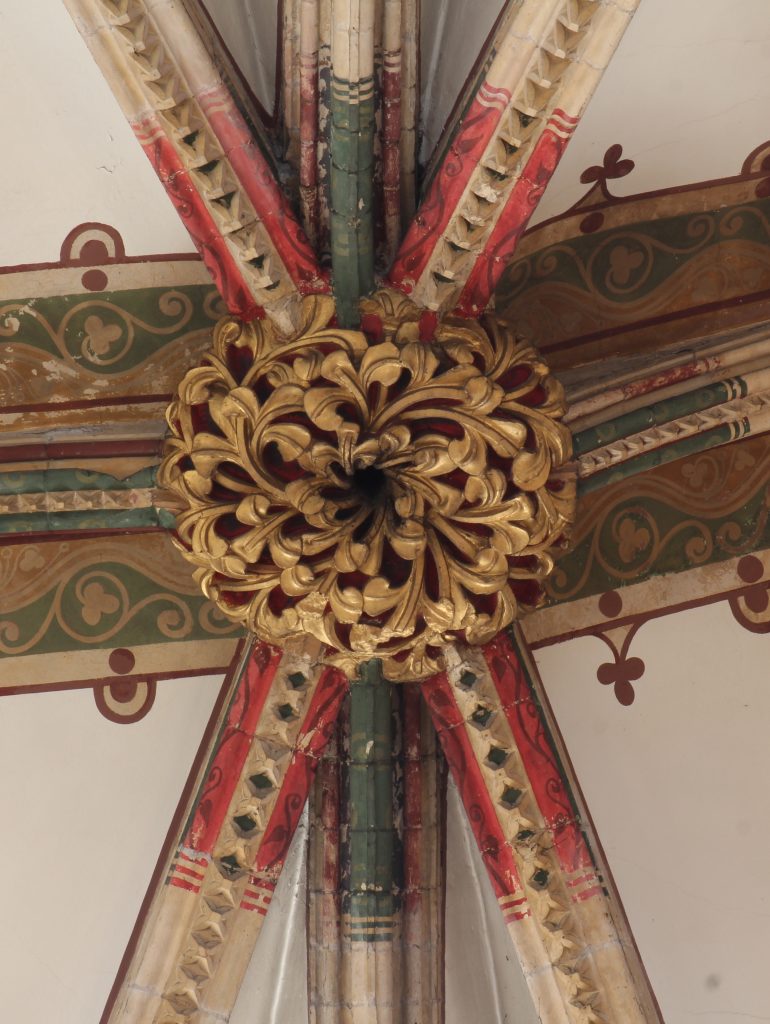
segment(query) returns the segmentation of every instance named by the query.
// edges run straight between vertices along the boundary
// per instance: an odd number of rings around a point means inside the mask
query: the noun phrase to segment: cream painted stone
[[[447,865],[445,982],[446,986],[446,1024],[467,1024],[472,1021],[484,1024],[537,1024],[540,1018],[536,1012],[522,971],[455,786],[450,777],[447,796]]]
[[[419,157],[422,162],[427,162],[478,55],[502,8],[501,0],[476,0],[459,11],[451,0],[423,0],[421,7],[420,56],[421,62],[421,86],[420,111],[422,138]]]
[[[257,98],[268,114],[272,114],[275,102],[276,62],[278,31],[278,0],[206,0],[205,4],[223,40]]]
[[[308,816],[306,807],[299,824],[234,1007],[229,1024],[307,1024],[308,1015],[306,923],[307,903],[307,860]]]

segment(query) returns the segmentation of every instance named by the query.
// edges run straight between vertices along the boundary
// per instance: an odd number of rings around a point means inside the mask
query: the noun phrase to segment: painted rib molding
[[[487,70],[467,110],[461,110],[448,148],[399,252],[388,282],[411,296],[417,303],[441,312],[457,308],[463,315],[476,316],[486,308],[500,277],[640,0],[526,0],[509,4],[493,40]]]
[[[212,1024],[229,1019],[308,794],[311,782],[348,685],[343,675],[322,665],[320,644],[298,644],[283,653],[261,644],[247,645],[233,674],[234,683],[228,705],[206,759],[207,770],[198,785],[139,934],[135,952],[111,1007],[102,1019],[117,1024]]]
[[[549,1024],[651,1024],[661,1021],[648,983],[619,909],[608,894],[608,879],[586,839],[587,826],[564,771],[564,752],[555,750],[548,716],[532,684],[534,668],[519,655],[520,642],[503,633],[483,649],[455,648],[447,652],[448,671],[423,684],[424,693],[528,985],[541,1019]]]
[[[151,0],[63,0],[191,236],[231,313],[251,320],[262,311],[289,328],[300,292],[325,290],[325,284],[304,232],[295,218],[184,6]]]

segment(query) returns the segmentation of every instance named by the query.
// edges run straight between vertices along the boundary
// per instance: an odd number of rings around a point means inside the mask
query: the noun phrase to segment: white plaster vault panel
[[[221,684],[221,676],[161,681],[149,716],[133,725],[117,725],[100,716],[89,689],[3,697],[0,703],[0,819],[3,823],[0,869],[4,882],[2,905],[3,930],[0,939],[0,1020],[5,1024],[95,1024],[99,1020],[168,828]]]
[[[630,175],[610,182],[612,194],[627,195],[738,174],[746,155],[770,137],[767,113],[770,103],[770,4],[762,0],[642,0],[537,209],[533,224],[565,211],[586,193],[590,186],[579,183],[580,173],[589,166],[602,163],[604,152],[615,143],[623,145],[623,155],[637,162]]]
[[[90,221],[106,222],[120,231],[130,255],[191,251],[195,248],[61,0],[0,0],[0,63],[3,85],[0,103],[0,130],[4,155],[0,168],[3,225],[0,234],[0,266],[57,260],[64,236],[76,225]]]
[[[768,809],[770,690],[768,675],[770,636],[749,633],[734,621],[726,604],[720,603],[653,620],[641,627],[629,652],[646,662],[633,705],[623,708],[596,678],[596,668],[610,653],[598,638],[581,638],[535,652],[542,678],[601,839],[643,959],[667,1024],[723,1024],[770,1019],[770,983],[765,962],[770,936],[770,815]]]
[[[267,113],[272,114],[275,102],[278,26],[278,0],[205,0],[205,5],[231,54],[249,85]]]
[[[446,1024],[539,1024],[532,999],[454,783],[448,780],[447,807],[446,954],[445,971],[446,993]]]
[[[307,861],[308,811],[306,805],[291,846],[230,1019],[230,1024],[308,1024],[307,961]]]

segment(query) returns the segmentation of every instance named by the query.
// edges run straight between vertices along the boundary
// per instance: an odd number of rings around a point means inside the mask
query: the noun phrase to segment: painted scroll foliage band
[[[698,282],[700,294],[692,286],[696,297],[702,298],[704,291],[718,282],[759,286],[767,266],[767,246],[770,241],[770,200],[761,200],[731,209],[684,215],[623,230],[610,231],[554,245],[514,263],[507,274],[499,296],[505,306],[518,300],[526,290],[546,281],[560,284],[609,303],[626,304],[644,301],[649,311],[649,297],[703,252],[730,241],[743,242],[746,253],[757,261],[755,276],[744,276],[734,261],[721,261],[716,268],[710,260],[708,280]],[[666,304],[661,293],[652,305],[652,312]]]
[[[50,390],[50,373],[56,373],[58,399],[96,397],[105,393],[147,391],[147,369],[152,368],[152,391],[169,391],[178,377],[180,362],[193,362],[207,344],[212,327],[223,311],[217,292],[208,286],[188,286],[172,289],[144,289],[107,293],[99,297],[65,296],[40,299],[26,299],[0,304],[0,337],[10,358],[5,361],[0,390],[4,406],[40,401]]]
[[[594,184],[586,197],[564,214],[532,229],[520,243],[519,258],[509,266],[497,291],[497,306],[525,335],[534,331],[544,351],[551,350],[556,367],[568,358],[555,352],[595,342],[622,348],[618,336],[625,331],[647,330],[644,325],[697,315],[697,311],[716,303],[721,315],[745,322],[750,309],[727,311],[725,307],[767,296],[770,280],[770,143],[752,152],[737,177],[638,196],[615,197],[609,192],[607,180],[627,175],[634,167],[633,161],[619,158],[623,149],[618,145],[609,148],[602,165],[586,169],[580,181]],[[666,336],[646,333],[650,346],[659,346]]]
[[[0,583],[5,596],[0,602],[0,656],[72,650],[88,647],[122,646],[237,635],[237,628],[187,584],[184,567],[181,573],[170,541],[164,534],[144,535],[140,546],[130,540],[57,542],[10,545],[0,548]]]
[[[770,544],[768,509],[770,502],[770,457],[766,434],[691,457],[611,486],[580,501],[576,528],[568,551],[560,558],[546,588],[550,603],[575,600],[651,576],[721,561]]]

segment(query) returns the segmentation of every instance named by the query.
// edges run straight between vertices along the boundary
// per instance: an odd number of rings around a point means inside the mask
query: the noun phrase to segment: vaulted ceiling
[[[767,699],[764,686],[768,624],[770,431],[770,146],[762,119],[770,98],[770,24],[765,1],[642,0],[543,194],[500,261],[494,304],[537,346],[567,387],[579,498],[572,540],[547,585],[546,606],[524,620],[517,653],[552,735],[549,750],[601,874],[605,869],[620,943],[646,972],[661,1015],[668,1023],[762,1017],[768,1007],[758,952],[767,941],[770,892],[764,872]],[[169,538],[173,522],[154,489],[169,399],[184,371],[199,361],[226,306],[174,204],[134,136],[105,75],[89,53],[87,17],[103,0],[41,0],[27,5],[0,0],[0,57],[14,92],[0,107],[7,156],[2,168],[3,222],[0,249],[0,719],[8,919],[14,922],[0,966],[0,1004],[13,1024],[52,1019],[67,1024],[153,1020],[119,1002],[132,957],[153,942],[147,927],[165,878],[196,879],[201,862],[178,860],[185,814],[199,814],[233,689],[241,631],[207,604]],[[452,781],[446,806],[446,928],[440,969],[447,1023],[538,1019],[524,975]],[[324,888],[312,874],[329,854],[307,846],[307,832],[328,839],[322,767],[253,955],[246,956],[242,983],[223,1020],[327,1024],[319,1005]],[[301,62],[282,28],[304,4],[213,0],[205,6],[189,3],[196,25],[282,182],[287,219],[303,216],[287,95]],[[463,6],[424,0],[421,7],[416,199],[442,181],[440,152],[464,123],[462,98],[502,10],[499,0]],[[414,294],[428,308],[474,303],[450,262],[431,255]],[[307,685],[341,699],[312,656],[303,654]],[[335,289],[335,245],[319,241],[313,291],[330,268]],[[486,695],[503,690],[490,652],[476,672]],[[425,716],[419,757],[441,765]],[[379,225],[377,273],[382,276],[389,235]],[[583,17],[586,0],[569,0],[567,14]],[[261,287],[238,270],[252,301]],[[398,242],[412,220],[402,206]],[[402,118],[402,155],[411,129]]]

